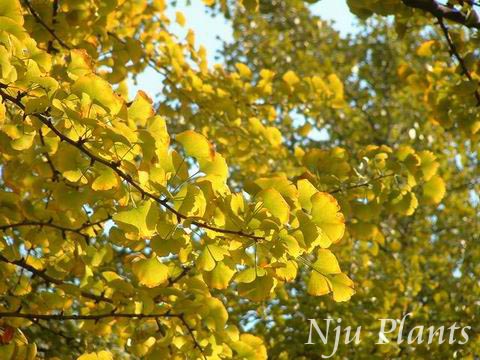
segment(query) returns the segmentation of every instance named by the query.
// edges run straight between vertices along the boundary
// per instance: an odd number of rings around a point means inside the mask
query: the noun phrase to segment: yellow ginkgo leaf
[[[69,76],[72,80],[75,80],[82,76],[87,75],[93,73],[93,62],[86,50],[82,49],[72,49],[70,52],[70,56],[71,60],[67,68],[67,72]]]
[[[263,206],[274,216],[279,219],[281,223],[287,223],[289,216],[289,211],[290,209],[288,204],[282,196],[277,190],[273,189],[265,189],[258,194],[258,198],[263,202]]]
[[[312,206],[311,199],[311,198],[314,194],[318,192],[318,190],[306,179],[302,179],[297,182],[298,193],[298,197],[300,204],[302,208],[308,211],[310,211]]]
[[[444,180],[440,176],[436,175],[424,184],[423,189],[423,199],[425,203],[430,204],[438,204],[443,198],[446,192],[446,188]]]
[[[102,167],[101,171],[99,171],[100,175],[93,181],[92,185],[92,189],[96,191],[104,191],[119,187],[119,181],[117,176],[113,170],[107,167]]]
[[[153,235],[155,232],[159,211],[157,205],[152,201],[147,201],[135,208],[119,212],[112,217],[114,221],[122,226],[124,226],[127,231],[137,231],[141,237],[145,237]]]
[[[240,335],[239,341],[233,342],[232,348],[236,351],[238,359],[255,360],[267,360],[267,351],[262,339],[258,337],[251,334],[246,333]]]
[[[194,157],[200,162],[203,160],[212,160],[215,155],[215,152],[211,143],[202,135],[193,131],[189,130],[176,135],[176,140],[182,144],[184,148],[187,155]]]
[[[168,267],[160,262],[156,256],[151,256],[153,257],[147,259],[141,258],[136,259],[132,264],[132,271],[138,279],[139,283],[147,287],[152,288],[160,285],[166,282],[168,278]]]
[[[348,277],[348,276],[342,273],[336,258],[329,250],[321,249],[318,254],[317,261],[312,266],[312,272],[307,287],[308,293],[315,296],[320,296],[332,293],[333,295],[333,299],[338,302],[349,300],[354,293],[353,286],[353,282]]]
[[[231,267],[226,265],[223,261],[218,262],[213,270],[202,274],[203,278],[208,285],[212,288],[221,290],[227,288],[235,272]]]
[[[227,249],[211,244],[210,244],[205,246],[198,258],[196,262],[196,265],[198,269],[206,271],[211,271],[214,269],[218,262],[222,261],[229,253]]]
[[[333,297],[334,301],[338,302],[342,302],[347,301],[355,294],[354,285],[353,281],[344,273],[339,273],[341,274],[337,274],[329,276],[329,280],[332,288]]]
[[[330,240],[333,243],[340,241],[344,234],[345,228],[345,220],[343,215],[340,211],[340,208],[335,198],[330,194],[322,192],[318,192],[311,197],[312,208],[311,212],[312,216],[312,220]]]
[[[77,360],[113,360],[113,354],[112,354],[108,351],[99,351],[101,352],[86,353],[77,358]]]
[[[72,86],[72,92],[81,98],[83,94],[87,94],[94,103],[108,110],[113,114],[118,114],[123,105],[123,102],[121,98],[113,92],[111,85],[105,80],[94,74],[88,74],[78,78]]]
[[[186,19],[184,15],[181,11],[177,11],[176,14],[176,21],[179,25],[183,27],[186,23]]]
[[[288,70],[282,77],[283,81],[289,85],[290,87],[294,87],[296,85],[300,82],[300,80],[293,70]]]

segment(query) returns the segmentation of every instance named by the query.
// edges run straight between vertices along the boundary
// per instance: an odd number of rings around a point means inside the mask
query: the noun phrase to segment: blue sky
[[[180,37],[184,37],[190,27],[195,32],[197,44],[201,44],[205,46],[208,52],[209,66],[215,63],[214,57],[217,50],[221,48],[222,41],[232,41],[232,30],[230,24],[221,16],[213,17],[206,12],[202,0],[192,0],[190,5],[186,5],[186,0],[179,0],[177,7],[170,7],[167,11],[171,18],[175,20],[175,11],[181,11],[185,15],[187,22],[184,28],[174,24],[171,29]],[[351,33],[355,31],[354,20],[354,16],[350,13],[345,0],[321,0],[312,6],[312,11],[323,19],[334,21],[334,27],[343,34]],[[131,85],[131,95],[135,94],[137,90],[142,89],[152,97],[159,92],[159,84],[161,84],[161,79],[158,74],[151,70],[148,70],[139,77],[137,86]],[[216,39],[218,35],[222,40]]]

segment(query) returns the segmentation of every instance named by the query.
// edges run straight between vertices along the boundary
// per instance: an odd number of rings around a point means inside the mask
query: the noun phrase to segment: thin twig
[[[18,266],[19,267],[28,271],[34,275],[44,280],[48,283],[51,283],[59,286],[64,285],[71,285],[64,281],[50,276],[46,274],[45,270],[39,270],[27,263],[24,259],[14,260],[10,260],[0,254],[0,261],[6,263]],[[80,295],[85,298],[98,302],[103,301],[101,302],[113,303],[112,300],[101,295],[96,295],[89,292],[84,291],[80,291]]]
[[[31,14],[39,24],[45,28],[52,36],[54,38],[58,41],[61,46],[67,49],[71,49],[71,47],[65,43],[62,39],[57,36],[54,30],[49,27],[42,19],[36,11],[31,5],[29,0],[24,0],[24,2],[26,6]]]
[[[198,342],[192,330],[184,318],[183,315],[180,315],[179,318],[182,322],[185,327],[189,333],[194,343],[194,347],[195,347],[200,351],[202,355],[205,360],[207,359],[203,349],[199,343]]]
[[[441,28],[449,47],[451,55],[456,58],[462,70],[463,74],[467,77],[469,81],[473,82],[474,81],[472,77],[464,60],[459,53],[449,33],[448,28],[441,17],[438,17],[438,22]],[[477,106],[480,106],[480,94],[478,90],[479,89],[475,89],[475,97],[477,101]]]
[[[345,187],[340,187],[336,189],[329,191],[327,191],[331,194],[333,194],[344,191],[364,187],[370,186],[373,183],[382,179],[394,176],[396,175],[393,173],[389,173],[387,174],[381,175],[370,180],[362,183],[357,184],[353,184]]]
[[[0,318],[20,318],[32,320],[58,321],[73,320],[92,320],[97,321],[108,318],[120,318],[143,319],[152,319],[165,317],[166,318],[181,318],[181,315],[175,314],[166,313],[162,314],[147,314],[139,313],[141,314],[131,313],[119,313],[111,312],[107,313],[90,315],[74,314],[70,315],[60,314],[35,314],[31,313],[9,312],[0,312]]]

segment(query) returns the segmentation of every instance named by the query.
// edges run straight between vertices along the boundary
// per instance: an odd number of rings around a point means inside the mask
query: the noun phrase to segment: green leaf
[[[259,0],[240,0],[242,5],[244,6],[247,11],[253,12],[258,11],[259,5]]]
[[[257,276],[253,281],[246,283],[245,282],[239,283],[237,289],[240,296],[256,302],[265,300],[269,298],[271,294],[274,284],[274,279],[267,275],[262,276]]]

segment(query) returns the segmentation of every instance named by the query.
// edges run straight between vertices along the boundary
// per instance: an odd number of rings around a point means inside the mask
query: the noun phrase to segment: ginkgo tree
[[[252,359],[308,357],[300,332],[291,337],[298,346],[282,342],[282,327],[302,329],[295,314],[301,304],[367,324],[372,321],[358,310],[383,315],[394,307],[398,313],[423,303],[425,316],[437,314],[449,291],[432,291],[441,284],[459,281],[454,269],[469,275],[454,293],[464,297],[476,270],[474,248],[467,261],[463,245],[454,251],[438,239],[449,238],[466,216],[478,216],[468,191],[475,181],[477,117],[475,109],[477,85],[474,65],[475,54],[460,55],[460,39],[454,38],[444,21],[456,19],[420,5],[423,1],[351,2],[351,9],[360,16],[396,14],[397,32],[404,39],[372,45],[369,39],[386,39],[393,30],[377,21],[363,37],[344,39],[309,13],[303,1],[244,2],[205,1],[206,8],[232,17],[236,40],[224,49],[225,65],[208,65],[205,48],[197,43],[191,29],[183,40],[171,31],[171,24],[189,25],[181,12],[170,18],[164,1],[92,0],[0,0],[0,274],[0,359],[68,358],[79,359]],[[128,85],[147,69],[159,75],[159,97],[141,91],[131,98]],[[427,27],[431,16],[438,17],[441,31],[428,37],[412,26]],[[328,141],[320,142],[310,135],[313,129],[329,131]],[[466,183],[461,195],[447,195],[447,186]],[[439,276],[424,289],[422,285],[422,272]],[[446,312],[464,311],[463,321],[475,311],[461,305]],[[448,61],[449,51],[461,62],[457,72]],[[251,325],[265,316],[276,326]],[[463,226],[458,234],[476,234],[473,227]],[[380,297],[384,305],[379,309],[371,305]],[[451,255],[438,258],[440,247]],[[393,357],[405,350],[389,348]],[[365,357],[373,352],[366,344]],[[452,171],[452,163],[464,164]],[[245,327],[253,309],[257,312]],[[386,286],[395,287],[390,296]]]

